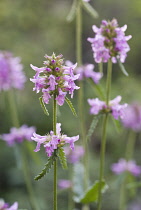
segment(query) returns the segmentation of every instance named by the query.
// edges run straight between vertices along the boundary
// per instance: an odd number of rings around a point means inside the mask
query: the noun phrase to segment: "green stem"
[[[106,104],[108,105],[110,97],[111,86],[112,72],[112,62],[110,58],[108,61],[108,63],[107,76],[106,91]]]
[[[9,90],[11,91],[8,91],[8,96],[10,111],[11,117],[13,126],[18,127],[19,127],[19,121],[16,107],[16,103],[14,95],[13,90]]]
[[[73,210],[75,207],[73,199],[73,193],[72,186],[69,190],[68,195],[68,210]],[[68,176],[69,180],[71,180],[73,179],[73,169],[71,164],[69,167],[69,178]]]
[[[136,134],[135,132],[131,130],[132,131],[129,131],[128,139],[126,148],[125,157],[127,161],[131,160],[133,156],[134,148],[135,144]]]
[[[103,73],[103,62],[102,62],[98,64],[100,74],[101,73]]]
[[[76,17],[76,59],[79,67],[80,66],[82,65],[82,15],[81,2],[82,1],[78,0],[77,8]]]
[[[55,160],[54,163],[54,210],[57,210],[57,160]],[[57,105],[55,97],[56,99],[56,95],[54,94],[53,109],[53,130],[55,135],[56,135],[56,131],[57,117]]]
[[[120,193],[119,206],[119,210],[126,210],[127,206],[126,208],[126,177],[124,177],[124,179],[120,189]]]
[[[103,125],[102,139],[100,155],[100,167],[99,182],[100,182],[99,187],[98,203],[98,207],[97,210],[101,210],[102,198],[101,185],[104,175],[104,169],[105,157],[106,141],[106,134],[108,118],[108,114],[107,112],[104,118]],[[106,90],[106,104],[109,105],[110,93],[111,87],[112,71],[112,62],[109,58],[107,72]]]
[[[104,118],[103,125],[102,140],[101,146],[100,157],[100,167],[99,182],[100,182],[99,187],[98,202],[98,208],[96,209],[100,210],[101,209],[102,197],[101,188],[101,184],[103,179],[104,173],[104,169],[105,157],[106,141],[106,133],[107,127],[108,117],[108,113],[107,113]]]

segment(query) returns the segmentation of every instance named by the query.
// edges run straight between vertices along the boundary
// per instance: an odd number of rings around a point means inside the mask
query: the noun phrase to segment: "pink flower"
[[[64,145],[68,143],[70,144],[70,147],[73,151],[74,149],[74,142],[78,140],[79,139],[79,135],[71,137],[66,136],[68,135],[61,134],[61,123],[57,123],[56,126],[56,136],[53,131],[50,131],[50,134],[43,136],[41,136],[35,133],[33,135],[31,138],[33,140],[37,142],[37,145],[35,150],[34,151],[36,152],[40,150],[40,147],[42,143],[45,149],[45,151],[49,157],[51,156],[54,151],[55,150],[59,147],[63,147]]]
[[[18,203],[16,202],[10,207],[8,203],[5,203],[3,199],[0,199],[0,210],[18,210]]]
[[[72,182],[69,180],[64,179],[60,179],[58,182],[58,185],[60,189],[67,189],[72,187]]]
[[[76,145],[74,150],[72,150],[68,147],[65,147],[64,149],[66,156],[68,160],[68,162],[73,163],[73,164],[79,162],[80,158],[83,157],[84,153],[85,152],[83,147],[78,145]]]

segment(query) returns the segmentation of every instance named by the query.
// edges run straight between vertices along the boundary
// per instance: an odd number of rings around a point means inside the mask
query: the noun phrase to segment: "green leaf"
[[[39,98],[40,104],[44,112],[48,117],[49,115],[49,113],[45,105],[42,97]]]
[[[119,59],[118,58],[118,63],[121,70],[125,76],[128,76],[128,74],[123,64],[121,63]]]
[[[91,137],[96,127],[101,116],[101,114],[97,114],[99,115],[95,115],[90,126],[89,131],[88,129],[87,139]]]
[[[96,181],[93,186],[89,188],[89,189],[81,199],[80,202],[84,203],[85,204],[93,202],[96,202],[98,198],[99,191],[99,187],[100,183],[99,181]],[[101,192],[103,193],[108,189],[108,185],[104,182],[106,181],[102,181],[101,184]]]
[[[67,162],[65,153],[63,148],[61,147],[60,147],[58,152],[58,156],[63,169],[67,169]]]
[[[47,163],[46,162],[45,166],[39,174],[40,175],[38,175],[33,179],[38,180],[40,179],[48,173],[49,173],[50,170],[54,164],[55,159],[56,161],[57,156],[53,155],[50,157],[49,156]]]
[[[119,120],[115,120],[112,115],[111,117],[117,132],[120,133],[122,128],[121,123]]]
[[[141,187],[141,181],[139,182],[135,182],[129,183],[126,185],[127,189],[136,188]]]
[[[77,0],[73,0],[73,3],[70,11],[67,17],[67,21],[70,22],[72,22],[74,19],[76,15],[77,3],[79,2]]]
[[[82,0],[82,4],[83,8],[87,11],[85,12],[89,12],[87,13],[92,16],[94,18],[98,18],[99,15],[98,14],[96,10],[87,2],[85,2]]]
[[[99,84],[95,84],[93,80],[91,78],[87,79],[87,80],[93,88],[95,93],[96,90],[98,96],[103,100],[105,101],[106,99],[103,89],[103,87]]]
[[[75,117],[77,117],[77,115],[74,107],[71,101],[66,97],[65,99],[72,112]]]

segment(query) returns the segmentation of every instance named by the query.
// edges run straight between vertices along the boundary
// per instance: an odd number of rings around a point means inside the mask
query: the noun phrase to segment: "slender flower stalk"
[[[54,210],[57,210],[57,158],[54,162],[54,204],[53,202],[54,206]],[[55,93],[54,95],[53,106],[53,131],[56,136],[56,131],[57,117],[57,104],[55,99],[56,97]]]
[[[98,208],[96,209],[101,210],[102,200],[101,184],[104,177],[104,169],[105,157],[106,141],[106,133],[107,129],[108,117],[109,113],[105,113],[107,114],[104,117],[103,123],[102,140],[101,144],[100,159],[100,165],[99,180],[100,184],[99,185],[98,204]],[[110,59],[109,58],[108,63],[107,75],[106,92],[106,104],[108,107],[109,103],[110,95],[111,86],[112,70],[112,63]]]

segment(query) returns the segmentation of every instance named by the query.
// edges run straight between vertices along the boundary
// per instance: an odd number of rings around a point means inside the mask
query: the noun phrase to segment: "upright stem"
[[[83,146],[85,150],[84,158],[83,158],[85,170],[84,168],[84,189],[85,191],[88,187],[88,152],[86,138],[86,130],[84,113],[83,98],[84,100],[83,87],[83,82],[81,81],[79,81],[80,91],[79,89],[78,101],[78,105],[80,121],[80,128],[82,136],[82,140]],[[78,0],[76,16],[76,59],[79,67],[80,66],[82,65],[82,11],[81,4],[82,4],[80,0]]]
[[[127,161],[131,160],[133,156],[134,148],[135,144],[136,134],[134,131],[130,130],[129,132],[127,144],[126,148],[125,157]]]
[[[110,114],[106,113],[106,116],[105,114],[103,123],[102,140],[101,144],[100,159],[100,165],[99,182],[99,187],[98,202],[98,206],[97,210],[101,210],[102,199],[102,195],[101,190],[102,182],[104,175],[104,170],[105,158],[106,142],[106,132],[107,128],[108,116]],[[107,72],[106,90],[106,105],[109,105],[110,94],[111,86],[112,70],[112,63],[110,59],[109,58]]]
[[[54,163],[54,210],[57,210],[57,160],[55,160]],[[53,130],[55,135],[56,135],[56,131],[57,117],[57,105],[55,97],[56,99],[56,95],[54,94],[53,109]]]

